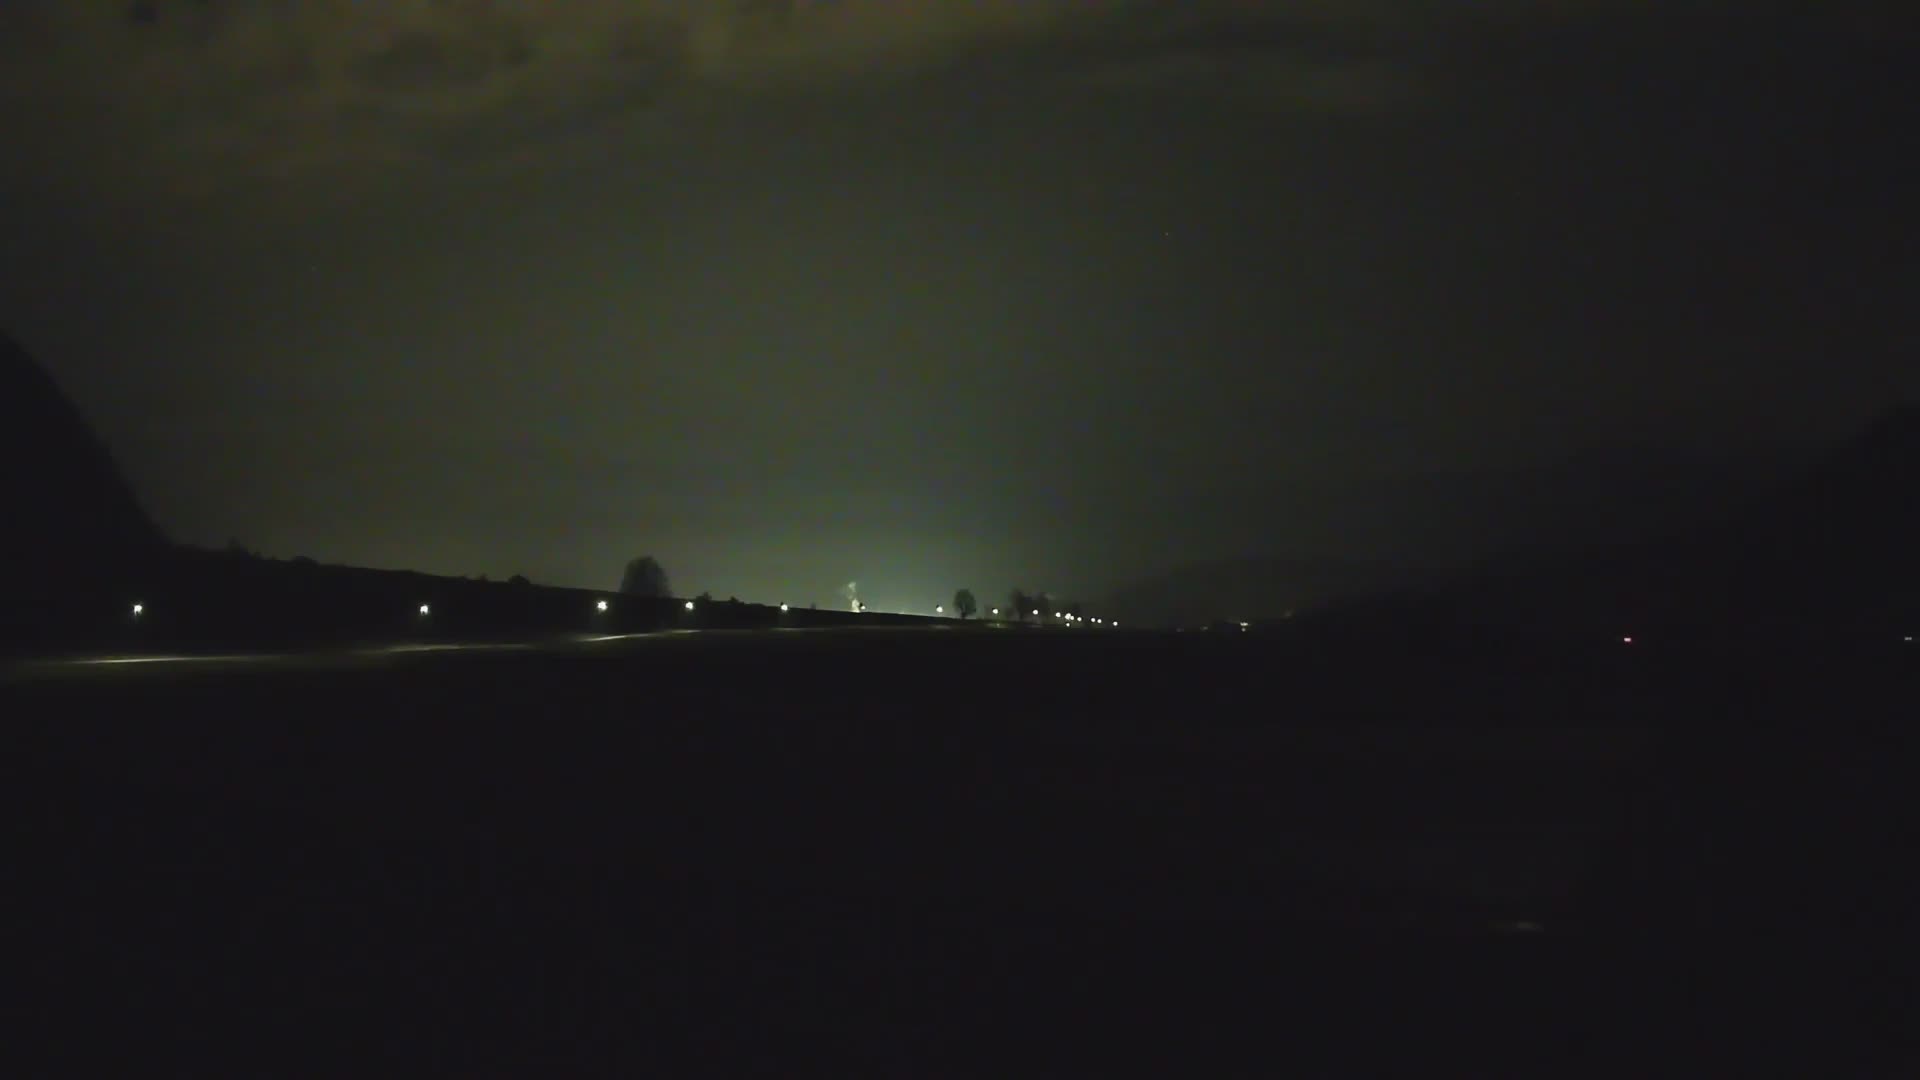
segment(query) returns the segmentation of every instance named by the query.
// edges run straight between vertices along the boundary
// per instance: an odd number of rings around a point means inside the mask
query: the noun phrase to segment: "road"
[[[254,805],[331,800],[330,781],[286,760],[336,761],[369,796],[400,801],[413,784],[439,785],[448,804],[486,798],[503,782],[550,804],[588,795],[611,803],[604,814],[632,820],[664,790],[732,813],[777,805],[795,848],[818,849],[816,869],[746,858],[725,844],[676,856],[703,863],[736,861],[727,873],[787,882],[830,868],[833,880],[868,879],[909,907],[994,913],[1104,911],[1116,917],[1262,919],[1276,909],[1385,925],[1433,918],[1452,928],[1562,928],[1590,918],[1573,901],[1593,859],[1633,827],[1636,808],[1611,791],[1638,744],[1616,730],[1570,725],[1466,734],[1405,724],[1333,724],[1270,701],[1275,667],[1257,650],[1173,637],[951,633],[930,629],[668,632],[506,643],[425,643],[268,655],[78,657],[16,666],[7,685],[24,716],[60,719],[39,735],[71,753],[59,724],[85,734],[85,755],[65,759],[83,774]],[[592,771],[576,754],[641,761],[626,781]],[[943,859],[926,860],[914,835],[943,837]],[[201,747],[199,759],[179,760],[181,743]],[[1328,709],[1349,703],[1317,690]]]
[[[796,634],[837,636],[942,632],[949,627],[934,626],[921,628],[881,627],[787,627],[747,630],[685,628],[622,634],[578,634],[527,641],[475,642],[409,642],[270,652],[91,653],[0,662],[0,683],[103,675],[130,669],[218,672],[246,668],[254,670],[336,668],[388,665],[410,658],[459,656],[476,659],[510,653],[538,653],[557,655],[579,650],[611,648],[694,637],[733,638]]]
[[[1326,943],[1427,936],[1619,943],[1635,984],[1597,1015],[1618,1032],[1623,1004],[1699,999],[1679,950],[1725,924],[1780,935],[1803,923],[1863,928],[1894,901],[1835,876],[1870,861],[1858,825],[1837,844],[1818,816],[1887,823],[1891,813],[1840,801],[1905,793],[1824,744],[1712,745],[1731,765],[1714,778],[1651,732],[1727,692],[1717,676],[1684,678],[1609,653],[1537,671],[1507,662],[1293,653],[1236,636],[821,631],[668,633],[531,643],[391,646],[264,657],[86,657],[14,667],[0,693],[15,925],[33,928],[8,963],[46,999],[111,989],[120,1011],[219,1000],[221,1014],[179,1017],[168,1032],[250,1032],[277,1046],[306,1045],[297,1017],[382,1018],[455,1038],[431,1060],[485,1071],[482,1034],[541,1048],[547,1065],[601,1054],[635,1031],[673,1062],[727,1060],[726,1075],[756,1072],[738,1054],[854,1055],[885,1074],[938,1075],[927,1063],[973,1061],[1035,1038],[1173,1072],[1195,1051],[1191,1035],[1157,1039],[1135,1006],[1152,998],[1160,1020],[1189,1008],[1257,1054],[1281,999],[1273,981]],[[1601,982],[1587,974],[1529,988],[1503,1004],[1503,1026],[1552,1023]],[[1829,977],[1804,983],[1852,1009],[1851,984]],[[1824,861],[1821,873],[1775,874],[1787,852]],[[1695,847],[1715,808],[1728,845]],[[1751,692],[1797,708],[1791,679]],[[1848,681],[1868,701],[1894,684]],[[1396,986],[1408,975],[1398,963],[1376,974]],[[1454,990],[1421,1006],[1451,1008]]]

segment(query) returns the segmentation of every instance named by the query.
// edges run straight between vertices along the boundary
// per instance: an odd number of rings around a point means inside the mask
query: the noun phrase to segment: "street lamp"
[[[783,602],[780,606],[780,610],[783,614],[787,612],[791,609],[788,603]]]
[[[608,601],[604,599],[601,599],[596,602],[596,610],[603,613],[609,609],[609,605]]]
[[[944,614],[944,605],[936,605],[936,614]]]
[[[131,612],[132,616],[137,617],[141,616],[144,612],[144,604],[136,602],[131,605]]]
[[[695,607],[694,601],[690,600],[685,602],[685,610],[689,611],[693,611]]]
[[[419,604],[418,611],[419,615],[424,617],[430,615],[430,605],[426,603]]]
[[[999,616],[1001,610],[996,607],[991,609],[991,614],[994,616]]]

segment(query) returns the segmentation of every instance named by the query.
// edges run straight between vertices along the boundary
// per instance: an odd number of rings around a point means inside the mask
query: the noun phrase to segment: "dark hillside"
[[[0,606],[0,639],[42,635],[97,601],[121,591],[114,586],[165,550],[165,540],[139,504],[107,448],[51,378],[16,341],[0,331],[0,523],[0,555],[9,571],[9,582]]]

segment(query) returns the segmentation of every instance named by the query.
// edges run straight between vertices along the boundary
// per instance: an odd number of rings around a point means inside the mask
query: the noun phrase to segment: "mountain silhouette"
[[[1725,456],[1656,446],[1625,445],[1592,449],[1564,458],[1512,468],[1437,472],[1404,478],[1387,488],[1357,493],[1352,502],[1370,506],[1373,512],[1341,516],[1354,541],[1349,557],[1256,557],[1189,563],[1131,583],[1101,599],[1097,609],[1143,625],[1198,625],[1219,619],[1269,619],[1396,590],[1419,590],[1455,582],[1477,565],[1508,575],[1530,568],[1554,568],[1720,517],[1771,489],[1805,463],[1806,452],[1776,445]]]
[[[1860,434],[1773,488],[1714,520],[1672,536],[1616,546],[1606,551],[1530,564],[1492,564],[1442,587],[1350,605],[1331,620],[1363,620],[1378,630],[1397,626],[1415,634],[1466,629],[1495,633],[1599,635],[1757,641],[1775,637],[1870,637],[1913,633],[1920,616],[1920,508],[1915,499],[1915,481],[1920,478],[1920,408],[1905,406],[1890,411]]]
[[[0,501],[6,523],[0,530],[0,554],[13,577],[6,594],[7,624],[28,629],[44,617],[49,593],[85,590],[129,566],[166,550],[166,539],[143,510],[106,447],[53,380],[14,339],[0,331]]]
[[[1920,503],[1915,502],[1920,476],[1920,406],[1906,405],[1888,412],[1855,439],[1830,454],[1777,494],[1687,547],[1687,561],[1721,589],[1723,601],[1756,602],[1783,615],[1840,624],[1896,624],[1920,609]]]

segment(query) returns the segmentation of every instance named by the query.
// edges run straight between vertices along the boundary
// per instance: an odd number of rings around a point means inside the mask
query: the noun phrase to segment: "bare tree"
[[[970,589],[962,588],[955,593],[953,604],[955,609],[963,620],[971,618],[978,610],[976,599]]]

